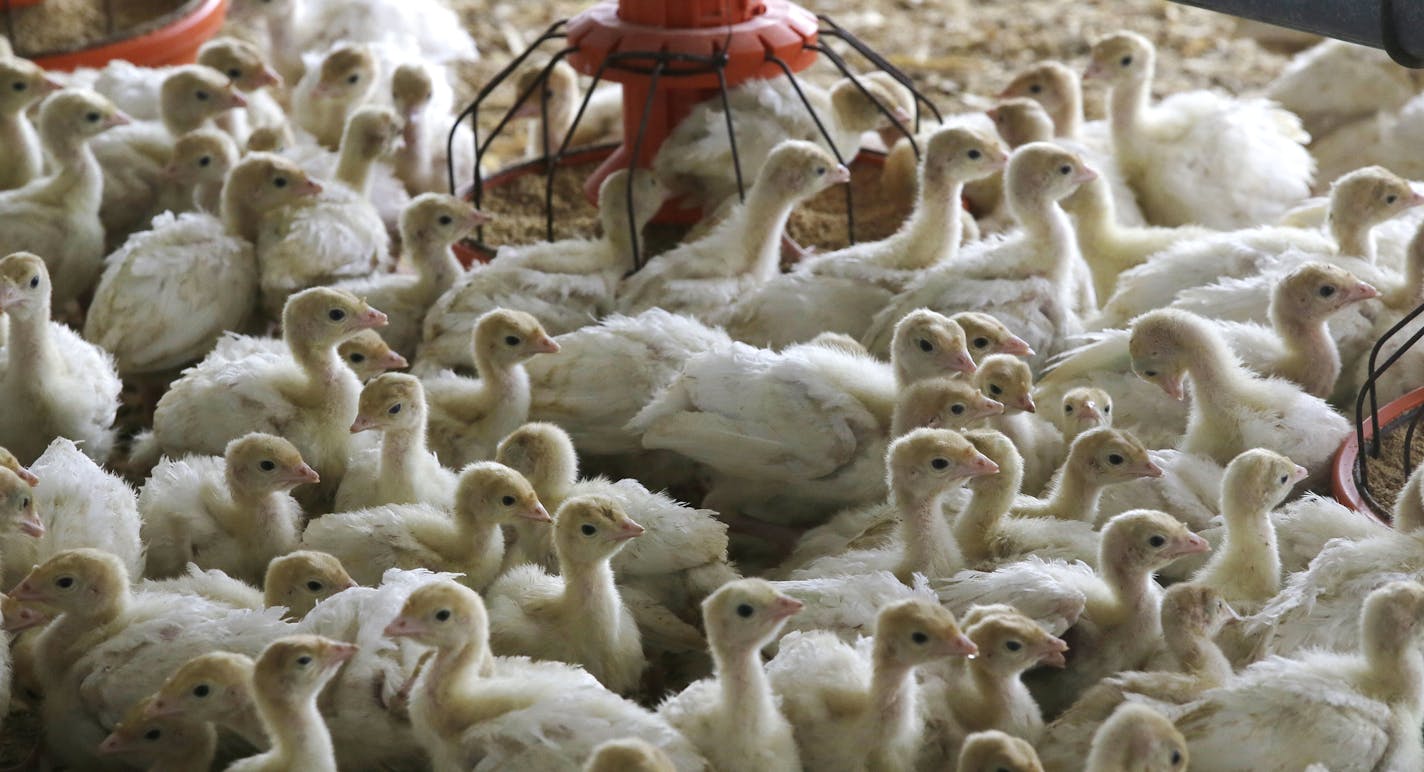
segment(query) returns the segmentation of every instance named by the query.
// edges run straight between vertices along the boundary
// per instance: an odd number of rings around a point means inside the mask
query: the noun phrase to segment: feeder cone
[[[785,77],[785,71],[773,60],[780,59],[793,72],[803,71],[815,61],[818,23],[814,14],[786,0],[604,0],[572,19],[568,25],[569,61],[578,71],[622,84],[624,140],[619,148],[585,181],[584,192],[594,202],[601,183],[612,171],[632,165],[649,167],[666,137],[698,102],[719,97],[719,76],[706,62],[724,56],[723,75],[728,90],[751,79]],[[660,62],[651,52],[676,55]],[[744,174],[754,177],[756,169],[743,169]],[[618,52],[649,52],[647,56]]]

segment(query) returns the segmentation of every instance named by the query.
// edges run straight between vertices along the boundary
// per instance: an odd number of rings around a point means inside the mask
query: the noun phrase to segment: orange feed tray
[[[99,68],[114,60],[125,60],[141,66],[155,67],[190,63],[196,60],[198,49],[218,32],[224,21],[229,0],[202,0],[193,5],[181,16],[165,26],[134,37],[107,41],[89,48],[37,57],[33,60],[45,69],[67,71],[85,67]],[[13,1],[18,6],[26,3]]]

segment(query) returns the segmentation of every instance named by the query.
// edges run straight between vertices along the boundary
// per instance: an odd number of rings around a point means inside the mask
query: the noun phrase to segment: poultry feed
[[[1,694],[9,736],[41,740],[38,763],[72,768],[421,769],[1134,769],[1279,769],[1419,766],[1419,655],[1410,644],[1424,597],[1419,474],[1401,487],[1393,529],[1319,497],[1370,342],[1417,305],[1424,254],[1408,167],[1349,154],[1327,204],[1306,200],[1310,149],[1338,158],[1372,107],[1397,141],[1411,92],[1306,98],[1284,78],[1279,88],[1331,142],[1302,147],[1299,120],[1259,95],[1284,62],[1212,80],[1181,62],[1255,50],[1253,42],[1222,37],[1186,50],[1181,31],[1208,29],[1191,11],[1131,20],[1123,33],[1089,0],[1090,27],[1002,28],[995,68],[948,51],[979,50],[1001,8],[963,8],[967,41],[906,44],[885,65],[810,68],[797,77],[831,135],[812,125],[784,73],[728,83],[739,187],[718,97],[657,129],[636,174],[606,167],[584,188],[599,152],[554,165],[555,240],[544,241],[542,160],[472,202],[463,185],[503,161],[491,111],[455,111],[524,41],[528,8],[472,15],[470,0],[234,0],[232,35],[204,45],[197,64],[148,69],[121,62],[61,79],[7,53],[0,60],[0,217],[0,446],[0,555],[9,585]],[[585,59],[518,61],[489,104],[526,92],[536,150],[584,128]],[[622,81],[623,118],[625,143],[644,122],[636,82]],[[492,265],[462,267],[466,239],[480,228]],[[121,375],[154,412],[118,407]],[[925,34],[859,19],[879,41]],[[690,200],[707,209],[701,223],[664,223]],[[1390,397],[1414,385],[1407,359],[1387,386]],[[1112,76],[1110,90],[1077,78],[1084,67]],[[919,20],[943,11],[913,4],[894,11]],[[847,243],[847,178],[858,243]],[[783,250],[784,234],[823,252]],[[955,114],[930,108],[948,87]],[[1334,43],[1300,62],[1341,56]],[[821,46],[842,45],[824,21]]]

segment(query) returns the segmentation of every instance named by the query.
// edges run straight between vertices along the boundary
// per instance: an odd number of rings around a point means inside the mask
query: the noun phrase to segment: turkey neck
[[[537,494],[539,500],[549,512],[555,512],[570,495],[577,480],[577,461],[561,451],[552,456],[532,464],[508,464],[514,469],[524,475]],[[520,517],[514,520],[513,529],[518,536],[513,547],[530,562],[540,566],[548,564],[552,547],[553,529],[550,525]]]
[[[1270,513],[1270,507],[1261,501],[1241,501],[1238,495],[1225,495],[1222,501],[1222,512],[1226,527],[1226,545],[1210,566],[1220,566],[1228,574],[1219,579],[1243,588],[1246,600],[1264,602],[1279,591],[1281,566],[1277,546],[1277,537]],[[1207,575],[1217,573],[1212,569]]]
[[[68,132],[59,131],[43,136],[47,151],[58,169],[57,173],[48,177],[37,191],[37,197],[53,204],[65,206],[68,211],[97,211],[102,197],[102,169],[85,139]]]
[[[759,736],[782,720],[762,665],[759,647],[736,647],[710,641],[723,705],[734,723],[733,736],[744,738]]]
[[[241,239],[253,245],[257,240],[261,214],[236,190],[224,184],[221,196],[221,217],[227,234]]]
[[[1117,604],[1113,626],[1125,624],[1135,627],[1135,633],[1145,636],[1160,635],[1160,618],[1153,589],[1155,585],[1152,575],[1152,568],[1127,561],[1112,559],[1110,555],[1104,554],[1099,558],[1100,568]]]
[[[962,233],[962,222],[959,215],[964,182],[943,171],[931,171],[928,166],[921,176],[921,193],[908,220],[894,238],[895,246],[888,256],[888,267],[904,270],[924,269],[951,258],[957,253]]]
[[[1084,462],[1070,458],[1069,465],[1059,477],[1050,495],[1044,503],[1038,516],[1044,516],[1090,523],[1094,522],[1103,487],[1099,481],[1092,480]]]
[[[1342,365],[1338,348],[1330,334],[1325,319],[1289,319],[1273,305],[1271,311],[1273,325],[1285,345],[1285,354],[1278,366],[1280,375],[1298,384],[1311,394],[1323,398],[1330,394],[1340,373]]]
[[[1366,665],[1361,688],[1367,695],[1391,704],[1407,706],[1410,711],[1419,711],[1424,700],[1424,654],[1419,649],[1414,631],[1396,629],[1398,622],[1384,621],[1389,627],[1384,630],[1375,629],[1379,623],[1364,626],[1361,648]]]
[[[463,271],[455,257],[450,244],[429,236],[424,236],[409,240],[409,253],[417,278],[417,285],[425,295],[433,300],[450,288]]]
[[[337,180],[365,198],[369,197],[371,173],[375,163],[377,154],[372,148],[367,147],[358,139],[354,137],[341,143],[338,164],[335,174]]]
[[[1044,247],[1033,251],[1040,257],[1019,270],[1024,274],[1047,276],[1057,286],[1063,287],[1070,277],[1072,261],[1076,256],[1076,238],[1067,215],[1054,199],[1037,191],[1027,192],[1014,190],[1011,186],[1007,202],[1014,219],[1022,226],[1030,243]]]
[[[493,397],[493,402],[512,412],[527,416],[530,400],[530,389],[528,375],[522,363],[507,363],[500,361],[486,353],[486,347],[477,347],[474,358],[479,381],[485,389],[485,393]],[[480,416],[470,416],[467,420],[477,420]],[[473,406],[482,412],[483,408],[479,406]],[[454,412],[459,413],[458,406]]]
[[[0,173],[0,190],[19,187],[26,182],[38,176],[42,171],[42,159],[39,153],[35,152],[38,147],[38,136],[33,126],[28,119],[24,117],[23,111],[12,113],[0,114],[0,147],[12,149],[4,165],[6,170]]]
[[[63,367],[63,360],[56,350],[51,339],[50,321],[50,308],[48,298],[44,298],[28,309],[10,309],[6,314],[9,319],[9,343],[8,366],[0,378],[22,385],[24,393],[28,396],[39,398],[49,396],[47,386]]]
[[[285,768],[316,772],[336,772],[334,746],[329,732],[317,706],[315,692],[295,699],[286,695],[275,697],[258,688],[253,698],[272,744],[271,757],[282,760],[286,764]]]
[[[402,127],[402,136],[403,146],[398,161],[405,177],[414,174],[427,174],[433,157],[432,144],[428,136],[425,114],[429,104],[404,112],[404,123]],[[437,173],[437,177],[444,178]]]
[[[1251,380],[1220,338],[1206,329],[1201,323],[1193,322],[1190,328],[1183,329],[1178,338],[1177,345],[1188,352],[1187,369],[1191,382],[1192,410],[1216,426],[1230,426],[1233,419],[1227,407],[1242,402],[1254,406],[1255,402],[1247,392],[1252,384]]]
[[[422,674],[423,688],[431,703],[427,718],[442,737],[451,738],[470,726],[494,716],[481,714],[473,707],[480,704],[480,680],[493,676],[493,659],[486,640],[480,636],[459,647],[439,650]],[[501,711],[510,709],[515,706],[504,706]]]
[[[383,433],[381,451],[379,477],[383,480],[398,480],[407,487],[417,474],[422,463],[428,459],[426,429],[426,405],[418,398],[412,400],[408,406],[412,413],[409,424],[387,428]]]
[[[222,111],[204,111],[198,114],[186,115],[179,114],[169,109],[164,109],[161,116],[162,123],[173,139],[182,136],[190,132],[202,128],[212,117]]]
[[[254,549],[280,542],[275,538],[278,530],[287,530],[294,541],[296,534],[296,524],[287,520],[282,505],[285,494],[279,491],[252,490],[229,481],[228,488],[231,501],[225,502],[220,500],[210,502],[209,508],[223,529]]]
[[[905,735],[915,733],[917,715],[917,688],[912,667],[892,661],[887,654],[877,651],[873,667],[870,688],[868,736],[875,738],[875,746],[869,750],[870,757],[875,759],[879,751]]]
[[[1002,722],[1009,709],[1009,695],[1014,683],[1018,678],[1018,673],[999,674],[976,660],[968,662],[968,673],[974,686],[972,693],[961,695],[962,704],[956,705],[955,715],[962,723],[967,715],[977,718],[979,722],[969,727],[972,731],[981,731],[994,728]]]
[[[117,591],[102,594],[92,607],[82,616],[69,612],[61,613],[44,629],[36,646],[36,660],[40,674],[58,674],[63,676],[69,669],[92,645],[101,641],[111,632],[108,628],[127,614],[131,597],[125,586]],[[59,683],[43,683],[45,689],[60,688]]]
[[[1133,147],[1143,119],[1150,105],[1150,91],[1155,69],[1155,60],[1150,56],[1143,64],[1144,72],[1129,82],[1115,86],[1111,92],[1109,108],[1109,125],[1112,141],[1119,154],[1122,149]]]
[[[1023,471],[1021,461],[999,461],[1000,473],[976,481],[972,488],[971,498],[964,510],[954,520],[954,535],[967,564],[972,569],[993,559],[992,539],[1002,518],[1009,512],[1020,489]]]
[[[734,265],[733,272],[748,274],[763,282],[770,280],[778,271],[780,256],[780,240],[788,219],[799,198],[782,190],[773,182],[755,185],[737,214],[724,221],[723,233],[741,231],[739,265]]]
[[[1054,124],[1056,136],[1075,140],[1079,136],[1084,122],[1082,100],[1082,88],[1075,75],[1073,86],[1065,90],[1062,96],[1062,100],[1057,110],[1051,112],[1051,118]]]
[[[1373,222],[1368,222],[1356,217],[1339,217],[1333,201],[1328,216],[1329,230],[1337,244],[1337,255],[1361,257],[1371,263],[1375,263],[1375,252],[1372,234]]]
[[[941,513],[940,502],[949,488],[945,487],[928,496],[918,497],[897,491],[892,495],[903,516],[904,557],[896,573],[902,582],[910,584],[913,573],[922,573],[928,577],[948,577],[963,567],[963,559],[955,542],[948,519]]]
[[[595,644],[610,650],[619,636],[622,622],[622,604],[614,583],[614,575],[608,557],[588,562],[567,560],[560,554],[561,572],[565,581],[563,604],[566,619],[575,620],[582,630],[581,635],[595,639]]]
[[[1391,310],[1403,314],[1424,302],[1424,227],[1422,227],[1411,240],[1407,248],[1404,270],[1404,277],[1402,283],[1386,293],[1383,302]]]
[[[289,395],[293,401],[304,407],[335,415],[348,413],[350,399],[337,398],[347,396],[341,387],[345,386],[343,375],[354,381],[355,377],[342,362],[334,342],[313,343],[288,335],[286,342],[296,363],[308,378],[296,394]]]

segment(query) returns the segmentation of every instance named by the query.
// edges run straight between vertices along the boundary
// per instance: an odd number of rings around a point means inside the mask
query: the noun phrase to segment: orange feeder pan
[[[111,38],[79,50],[37,54],[32,59],[45,69],[67,71],[85,67],[100,68],[113,60],[124,60],[140,66],[155,67],[190,63],[196,60],[198,49],[218,32],[225,18],[229,0],[193,0],[174,12],[175,16],[162,26],[131,37]],[[12,7],[22,7],[27,4],[24,0],[12,0]]]
[[[1354,510],[1386,523],[1390,521],[1390,511],[1380,512],[1367,501],[1356,480],[1356,466],[1362,452],[1358,436],[1353,431],[1341,445],[1334,459],[1332,469],[1332,491],[1337,501]],[[1424,408],[1424,388],[1418,388],[1383,406],[1378,412],[1378,421],[1382,435],[1397,427],[1416,412]],[[1363,427],[1363,435],[1367,446],[1374,438],[1373,422],[1366,422]],[[1380,502],[1384,506],[1389,506],[1393,502]]]

